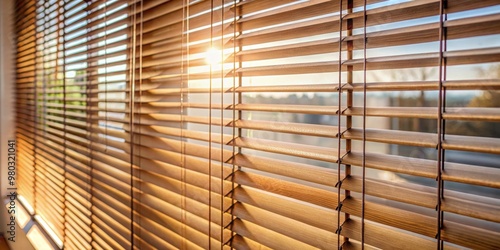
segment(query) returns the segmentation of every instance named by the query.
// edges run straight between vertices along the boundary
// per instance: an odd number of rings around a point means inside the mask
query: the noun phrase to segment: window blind
[[[114,1],[17,1],[17,122],[20,192],[68,249],[212,249],[227,248],[246,249],[419,248],[460,248],[491,249],[497,247],[500,236],[499,198],[500,112],[498,100],[500,48],[500,7],[496,1],[436,0],[408,1],[358,0],[330,1],[238,1],[230,0]]]

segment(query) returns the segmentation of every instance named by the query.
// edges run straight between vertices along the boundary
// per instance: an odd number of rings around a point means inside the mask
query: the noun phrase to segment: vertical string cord
[[[65,23],[66,22],[62,21],[62,27],[60,26],[62,32],[59,33],[62,37],[62,81],[63,87],[63,124],[63,165],[64,176],[63,188],[65,200],[63,204],[64,208],[64,215],[63,220],[65,223],[63,223],[63,237],[62,241],[64,246],[66,241],[66,203],[65,205],[66,200],[67,188],[66,182],[67,164],[67,138],[66,140],[67,134],[67,110],[66,103],[67,99],[66,92],[67,92],[66,87],[65,61],[65,44],[64,40],[65,32]],[[62,13],[58,14],[64,16],[66,12],[65,9],[66,4],[64,1],[60,7]],[[61,40],[58,38],[58,45]]]
[[[367,36],[366,32],[367,18],[367,9],[366,11],[367,0],[364,0],[363,17],[364,15],[363,28],[363,59],[364,57],[363,66],[363,124],[362,159],[362,205],[361,210],[362,208],[361,219],[361,249],[364,249],[365,235],[365,206],[366,184],[366,125],[367,93]]]
[[[232,74],[233,78],[232,87],[232,153],[231,157],[232,161],[231,170],[231,192],[233,192],[235,188],[234,175],[236,167],[235,163],[236,147],[234,141],[236,138],[236,107],[235,109],[236,103],[236,65],[237,55],[236,46],[237,40],[236,42],[237,22],[237,0],[233,0],[233,5],[233,52],[232,50],[233,55],[233,59]],[[231,195],[231,207],[234,203],[234,195]],[[233,222],[234,218],[231,211],[231,223]],[[231,240],[233,236],[231,233]],[[232,243],[231,246],[232,249]]]
[[[142,0],[140,2],[140,14],[139,37],[139,80],[139,97],[138,112],[140,113],[142,110],[142,97],[143,69],[143,33],[144,15],[144,11],[143,9],[144,1]],[[141,169],[142,163],[142,150],[141,152],[142,147],[139,147],[137,153],[139,162],[138,162],[137,166],[139,170],[138,173],[139,186],[138,191],[142,190],[142,173]],[[132,202],[135,198],[134,191],[135,186],[132,182]],[[138,144],[142,146],[142,138],[140,135],[138,139]],[[138,119],[139,124],[141,124],[141,116],[139,113]],[[139,200],[142,205],[142,197],[139,192]],[[135,244],[135,237],[133,236],[132,246],[136,245]],[[134,172],[132,172],[132,178],[135,178]],[[133,228],[132,235],[134,235],[135,231]],[[134,223],[134,217],[132,217],[132,223]],[[139,131],[142,129],[139,127]],[[131,114],[134,116],[136,114]],[[131,143],[134,145],[134,142]],[[134,128],[135,130],[135,125]]]
[[[94,204],[93,200],[94,194],[93,183],[94,179],[93,162],[93,140],[89,140],[88,148],[89,156],[89,161],[90,181],[89,185],[90,193],[90,220],[91,240],[90,245],[95,242],[94,235],[94,218],[93,214],[94,214],[93,210]],[[90,138],[92,135],[92,124],[93,114],[90,105],[92,104],[90,94],[91,96],[91,86],[88,81],[88,72],[87,70],[85,76],[86,98],[86,107],[87,117],[90,118],[87,122],[87,124],[91,123],[90,124],[86,132],[87,138]],[[90,4],[87,2],[86,11],[86,16],[90,15],[89,14],[89,9]],[[92,55],[88,53],[87,61]],[[89,33],[88,26],[87,27],[87,33]],[[90,112],[90,116],[88,115]],[[88,44],[87,47],[88,50]]]
[[[47,52],[51,49],[48,43],[50,39],[46,33],[49,29],[50,25],[50,21],[46,21],[44,29],[43,31],[44,33],[43,50],[44,48],[43,65],[42,69],[43,71],[42,90],[41,88],[42,96],[42,112],[40,113],[41,117],[41,121],[42,127],[41,129],[43,133],[43,139],[47,133],[46,127],[47,101],[48,101],[46,96],[47,92],[46,93],[48,83],[47,82],[48,78],[50,78],[50,70],[46,70],[47,65],[50,60],[50,54]],[[48,16],[49,14],[45,12],[49,9],[50,6],[45,6],[46,8],[44,12],[44,18]],[[48,5],[48,1],[44,4]]]
[[[338,60],[338,110],[337,116],[338,126],[337,135],[338,139],[337,152],[337,205],[337,248],[341,249],[340,237],[341,229],[340,221],[341,215],[341,198],[340,200],[341,192],[341,156],[340,152],[341,146],[341,123],[342,107],[341,109],[342,101],[342,40],[343,42],[342,33],[342,22],[343,18],[342,16],[343,6],[343,2],[344,1],[340,0],[339,7],[339,45],[338,49],[339,53]]]
[[[243,93],[238,91],[237,98],[236,106],[232,106],[235,108],[243,102]],[[238,72],[238,88],[242,87],[243,85],[243,74],[242,72]],[[239,36],[242,34],[242,28],[240,23],[239,23],[235,25]],[[238,57],[238,64],[237,68],[242,70],[243,66],[243,63],[241,57]],[[243,110],[239,109],[237,112],[237,120],[241,120],[243,115]],[[241,139],[242,135],[242,128],[238,126],[236,137]],[[239,52],[243,51],[243,46],[241,41],[238,41],[237,47]],[[235,12],[235,16],[238,13],[242,13],[239,15],[243,15],[242,7],[241,4]],[[242,148],[238,146],[236,146],[237,150],[237,155],[241,155],[242,153]],[[240,171],[241,167],[242,166],[236,165],[235,164],[236,168],[234,172],[239,171]],[[236,0],[239,4],[243,0]],[[239,21],[242,16],[238,16],[238,21]],[[233,175],[233,183],[234,181],[234,173]],[[251,77],[250,79],[250,85],[251,83]],[[238,186],[240,185],[238,184],[234,184]]]
[[[37,127],[45,134],[44,126],[39,126],[44,123],[43,115],[45,112],[45,89],[46,73],[45,69],[46,57],[47,57],[46,53],[47,49],[46,44],[46,25],[47,23],[44,16],[48,15],[43,10],[43,17],[44,21],[43,23],[44,27],[42,37],[42,46],[43,50],[41,62],[42,64],[41,85],[41,89],[39,94],[41,94],[41,106],[36,115],[37,119]],[[39,183],[39,178],[37,178],[36,172],[39,171],[37,167],[38,165],[35,158],[35,183]],[[37,202],[37,189],[35,189],[35,214],[37,214],[37,210],[36,206]],[[35,147],[37,152],[36,155],[39,155],[39,148]],[[38,103],[40,97],[36,97]],[[45,8],[46,11],[49,8]]]
[[[186,231],[186,210],[185,212],[186,205],[186,201],[185,197],[186,193],[186,182],[185,177],[186,173],[185,164],[185,153],[184,132],[184,92],[186,77],[185,75],[190,76],[186,72],[187,70],[185,69],[184,60],[188,62],[189,50],[189,44],[188,46],[189,38],[188,29],[189,5],[188,0],[184,0],[183,3],[183,13],[181,37],[181,48],[182,52],[181,59],[181,85],[180,108],[180,128],[181,132],[180,136],[181,146],[180,162],[181,172],[181,219],[182,229],[181,236],[185,240]],[[186,243],[183,239],[181,242],[181,249],[186,249]],[[186,46],[186,49],[183,48]]]
[[[225,146],[224,137],[224,92],[225,94],[224,87],[224,27],[224,15],[225,1],[223,0],[221,2],[221,31],[220,40],[221,46],[220,50],[221,56],[221,70],[220,74],[221,78],[221,85],[220,89],[221,93],[220,99],[221,97],[220,120],[220,151],[221,149],[220,156],[220,186],[221,191],[220,196],[220,220],[221,226],[220,233],[221,237],[220,246],[221,250],[223,248],[224,240],[224,200],[225,196],[224,191],[224,165],[225,161],[224,156],[224,144]]]
[[[36,128],[38,120],[37,116],[38,112],[38,89],[37,85],[38,81],[38,73],[37,66],[39,58],[38,53],[34,53],[35,67],[35,71],[34,94],[34,102],[33,127]],[[32,166],[34,171],[33,175],[33,188],[32,192],[33,202],[33,208],[35,212],[36,210],[36,191],[35,191],[37,186],[36,184],[37,180],[36,175],[37,170],[36,165],[37,153],[36,155],[37,149],[37,139],[35,135],[34,137],[33,162],[33,166]],[[37,43],[38,39],[34,40],[35,46],[35,51],[37,51],[38,47]],[[36,1],[35,4],[35,8],[38,9],[39,5]],[[35,13],[36,20],[34,22],[38,21],[38,17]],[[36,32],[36,27],[33,27],[34,31]]]
[[[209,199],[209,203],[208,226],[208,249],[211,249],[211,242],[212,232],[211,227],[212,219],[211,215],[212,211],[212,156],[212,86],[213,82],[212,81],[212,63],[209,63],[209,114],[209,118],[208,127],[209,125],[208,134],[209,132],[208,139],[208,144],[209,150],[208,159],[209,167],[208,165],[209,177],[208,189]],[[213,13],[214,5],[214,0],[210,0],[210,49],[214,48],[213,47],[213,25],[214,17]]]
[[[134,224],[134,160],[134,121],[135,93],[136,69],[137,29],[137,3],[134,3],[132,8],[133,12],[133,16],[132,19],[133,23],[132,40],[132,50],[131,63],[132,61],[131,70],[131,78],[129,81],[129,109],[130,111],[129,116],[130,150],[130,195],[130,227],[130,240],[131,248],[133,249],[135,245],[135,240],[134,233],[135,235]]]
[[[444,11],[446,7],[446,0],[440,0],[440,10],[439,17],[440,15],[439,34],[439,84],[438,109],[438,117],[437,121],[438,125],[438,143],[437,148],[438,152],[437,171],[437,183],[438,181],[437,198],[438,196],[436,211],[437,209],[437,232],[436,236],[437,240],[437,249],[443,249],[443,242],[441,238],[441,230],[443,226],[444,216],[443,212],[441,208],[443,196],[444,184],[442,178],[442,169],[444,166],[444,151],[442,147],[442,143],[444,139],[444,123],[443,119],[444,105],[444,97],[445,91],[443,91],[443,83],[445,75],[445,60],[444,56],[445,44],[445,30],[444,23],[446,20]]]
[[[108,78],[107,80],[108,73],[108,69],[107,58],[108,60],[107,51],[107,32],[108,34],[107,25],[107,3],[105,3],[104,6],[104,23],[105,27],[104,34],[104,71],[104,75],[105,97],[105,138],[104,136],[105,144],[105,152],[107,152],[108,146],[108,121],[109,123],[108,116]],[[99,59],[96,64],[99,65]],[[99,101],[99,95],[98,97],[98,103]]]

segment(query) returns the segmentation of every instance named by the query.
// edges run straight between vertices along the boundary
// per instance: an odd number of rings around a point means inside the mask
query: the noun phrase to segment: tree
[[[451,121],[447,124],[446,133],[465,135],[482,136],[500,138],[500,128],[498,127],[498,123],[493,122],[475,121],[477,122],[463,121]],[[484,91],[470,100],[467,107],[474,107],[489,108],[491,107],[500,108],[500,91],[492,89]],[[500,79],[500,65],[496,65],[488,68],[478,68],[478,77],[485,79]]]

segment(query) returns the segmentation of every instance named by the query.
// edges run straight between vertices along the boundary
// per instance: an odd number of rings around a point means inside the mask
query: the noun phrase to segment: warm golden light
[[[17,198],[21,203],[30,215],[33,215],[35,213],[34,209],[27,201],[22,195],[18,195]]]
[[[46,238],[42,232],[38,227],[38,226],[35,225],[31,227],[32,228],[28,231],[27,236],[27,237],[32,244],[35,249],[37,250],[41,250],[54,249],[47,238]]]
[[[52,239],[59,248],[62,248],[63,246],[63,242],[62,242],[57,235],[47,223],[47,222],[38,215],[35,215],[34,217],[35,219],[41,226],[44,230]]]
[[[207,63],[208,64],[213,65],[221,63],[221,51],[214,48],[209,48],[211,49],[208,49],[205,55],[205,60]]]
[[[18,206],[20,207],[17,207],[17,219],[21,228],[23,228],[27,225],[31,218],[30,216],[22,206]]]

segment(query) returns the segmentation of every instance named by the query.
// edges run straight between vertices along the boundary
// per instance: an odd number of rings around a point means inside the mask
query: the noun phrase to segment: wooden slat
[[[297,222],[289,218],[283,217],[279,215],[271,213],[256,207],[246,204],[240,203],[236,203],[233,212],[239,219],[249,221],[284,235],[308,244],[318,248],[326,249],[337,245],[337,237],[335,233],[316,228],[306,224]]]
[[[301,157],[312,159],[325,161],[334,163],[338,160],[334,149],[325,148],[316,146],[296,145],[298,144],[276,142],[268,140],[259,139],[243,138],[237,138],[231,143],[239,147],[247,148],[269,152],[282,154]]]
[[[267,211],[275,213],[307,224],[328,231],[333,232],[336,230],[337,212],[333,210],[313,206],[304,203],[286,199],[282,199],[278,196],[262,191],[240,186],[234,190],[234,194],[233,198],[242,203],[258,207]],[[310,214],[314,214],[318,216],[310,216]]]
[[[333,209],[337,207],[337,192],[325,190],[318,188],[309,187],[273,178],[246,172],[236,172],[234,181],[239,184],[249,186],[258,189],[304,201],[324,207]]]
[[[483,229],[457,223],[445,221],[445,228],[442,232],[442,236],[443,240],[463,246],[471,248],[480,249],[495,249],[498,245],[498,238],[500,237],[500,233],[498,231],[488,230]]]
[[[434,248],[436,244],[435,240],[430,238],[424,238],[408,234],[404,232],[385,227],[366,221],[364,227],[365,233],[365,243],[378,248],[385,249],[397,248],[398,249],[413,249],[417,248],[422,249],[427,249]],[[346,221],[342,226],[342,234],[347,237],[360,241],[361,239],[361,223],[359,219],[352,218]]]
[[[364,213],[365,219],[375,222],[390,226],[409,231],[432,238],[436,236],[437,228],[435,225],[436,219],[429,216],[423,215],[418,213],[369,202],[365,202],[365,211]],[[361,216],[361,200],[353,198],[347,198],[343,203],[342,210],[347,213],[357,216]]]
[[[275,249],[279,248],[292,249],[316,249],[309,245],[303,243],[294,239],[287,237],[250,222],[245,221],[240,219],[236,219],[233,224],[233,229],[237,234],[251,239],[257,242],[259,242],[267,247]]]

